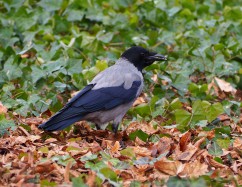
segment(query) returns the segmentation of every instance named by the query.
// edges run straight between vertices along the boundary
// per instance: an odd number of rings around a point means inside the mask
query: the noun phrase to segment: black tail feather
[[[51,119],[44,123],[38,126],[39,129],[42,129],[46,131],[51,131],[62,130],[67,127],[76,122],[82,119],[84,117],[81,115],[77,115],[79,116],[75,116],[65,120],[58,122],[53,121],[55,120],[51,120]]]

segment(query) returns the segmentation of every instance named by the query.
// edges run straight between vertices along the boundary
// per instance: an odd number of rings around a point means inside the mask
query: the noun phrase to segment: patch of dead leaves
[[[212,80],[212,82],[208,85],[208,89],[210,93],[215,95],[222,99],[226,98],[227,95],[225,94],[230,94],[235,95],[237,91],[230,83],[216,77]]]
[[[38,175],[40,180],[46,179],[49,181],[54,181],[58,184],[72,185],[71,178],[80,176],[82,174],[85,183],[91,186],[96,186],[96,181],[97,173],[94,171],[85,167],[86,161],[82,161],[80,157],[96,154],[99,161],[103,159],[100,152],[107,154],[112,158],[118,159],[121,162],[129,163],[129,167],[125,169],[116,168],[113,162],[105,161],[105,164],[116,173],[118,177],[122,179],[124,186],[129,186],[133,180],[137,180],[141,182],[151,182],[155,180],[168,180],[170,176],[178,176],[182,178],[192,178],[207,174],[208,172],[212,173],[211,177],[221,176],[227,178],[231,175],[240,182],[242,163],[241,155],[242,141],[240,137],[234,137],[233,144],[228,150],[223,150],[222,163],[216,161],[214,156],[210,155],[206,147],[200,147],[207,140],[212,140],[215,136],[214,131],[203,131],[200,129],[187,131],[183,134],[175,128],[169,129],[158,126],[155,130],[151,123],[138,123],[133,121],[125,131],[114,136],[113,133],[107,130],[101,130],[97,131],[90,128],[87,124],[83,123],[78,124],[77,129],[77,134],[62,132],[47,135],[36,128],[37,124],[42,122],[42,118],[28,118],[24,120],[26,124],[30,126],[31,131],[28,131],[21,126],[14,132],[0,139],[0,185],[13,185],[28,186],[28,181],[35,180]],[[137,136],[134,141],[127,139],[128,135],[139,128],[150,136],[164,134],[155,142],[147,142],[140,140]],[[57,156],[60,157],[70,157],[72,160],[63,165],[52,159]],[[120,152],[124,149],[130,150],[131,154],[125,155]],[[234,126],[233,131],[239,133],[239,126]],[[227,159],[227,155],[230,155],[233,160],[231,164]],[[103,186],[108,185],[108,181],[103,181]],[[222,121],[229,121],[228,117],[224,117]],[[140,162],[133,163],[134,161],[140,160]]]

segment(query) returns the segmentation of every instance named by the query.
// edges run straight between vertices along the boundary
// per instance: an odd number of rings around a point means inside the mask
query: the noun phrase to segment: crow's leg
[[[101,130],[100,126],[97,124],[95,124],[97,130]]]
[[[112,123],[112,130],[116,135],[118,130],[119,124],[120,123],[114,123],[116,122]]]

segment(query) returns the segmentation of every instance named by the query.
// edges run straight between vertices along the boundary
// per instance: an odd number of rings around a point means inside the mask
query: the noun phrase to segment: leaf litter
[[[43,186],[64,184],[71,187],[76,179],[91,186],[102,185],[102,186],[123,184],[123,186],[129,186],[135,181],[143,182],[152,184],[156,181],[166,181],[172,176],[178,176],[181,178],[191,178],[208,175],[212,178],[221,177],[225,179],[235,180],[241,185],[242,163],[241,155],[242,145],[241,137],[232,137],[231,143],[227,149],[222,149],[218,151],[216,142],[212,142],[215,136],[214,131],[205,131],[200,128],[182,133],[175,128],[168,129],[161,126],[154,129],[150,123],[144,122],[132,122],[125,131],[120,132],[115,136],[109,130],[94,130],[89,125],[84,122],[80,122],[75,125],[75,132],[69,133],[64,131],[47,134],[35,128],[42,119],[40,118],[28,118],[23,119],[31,130],[27,130],[20,125],[16,130],[4,135],[0,140],[0,184],[4,186],[23,186],[40,183]],[[137,136],[133,142],[127,137],[136,130],[140,130],[148,135],[148,139],[152,136],[159,136],[158,141],[143,141]],[[239,133],[240,127],[234,129],[234,133]]]

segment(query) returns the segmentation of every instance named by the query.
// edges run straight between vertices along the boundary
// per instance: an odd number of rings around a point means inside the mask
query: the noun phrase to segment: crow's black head
[[[151,52],[143,48],[138,46],[134,46],[125,51],[121,56],[121,57],[126,59],[135,66],[141,71],[144,68],[152,64],[153,62],[158,61],[162,61],[166,60],[166,57],[162,55],[158,54],[154,52]]]

